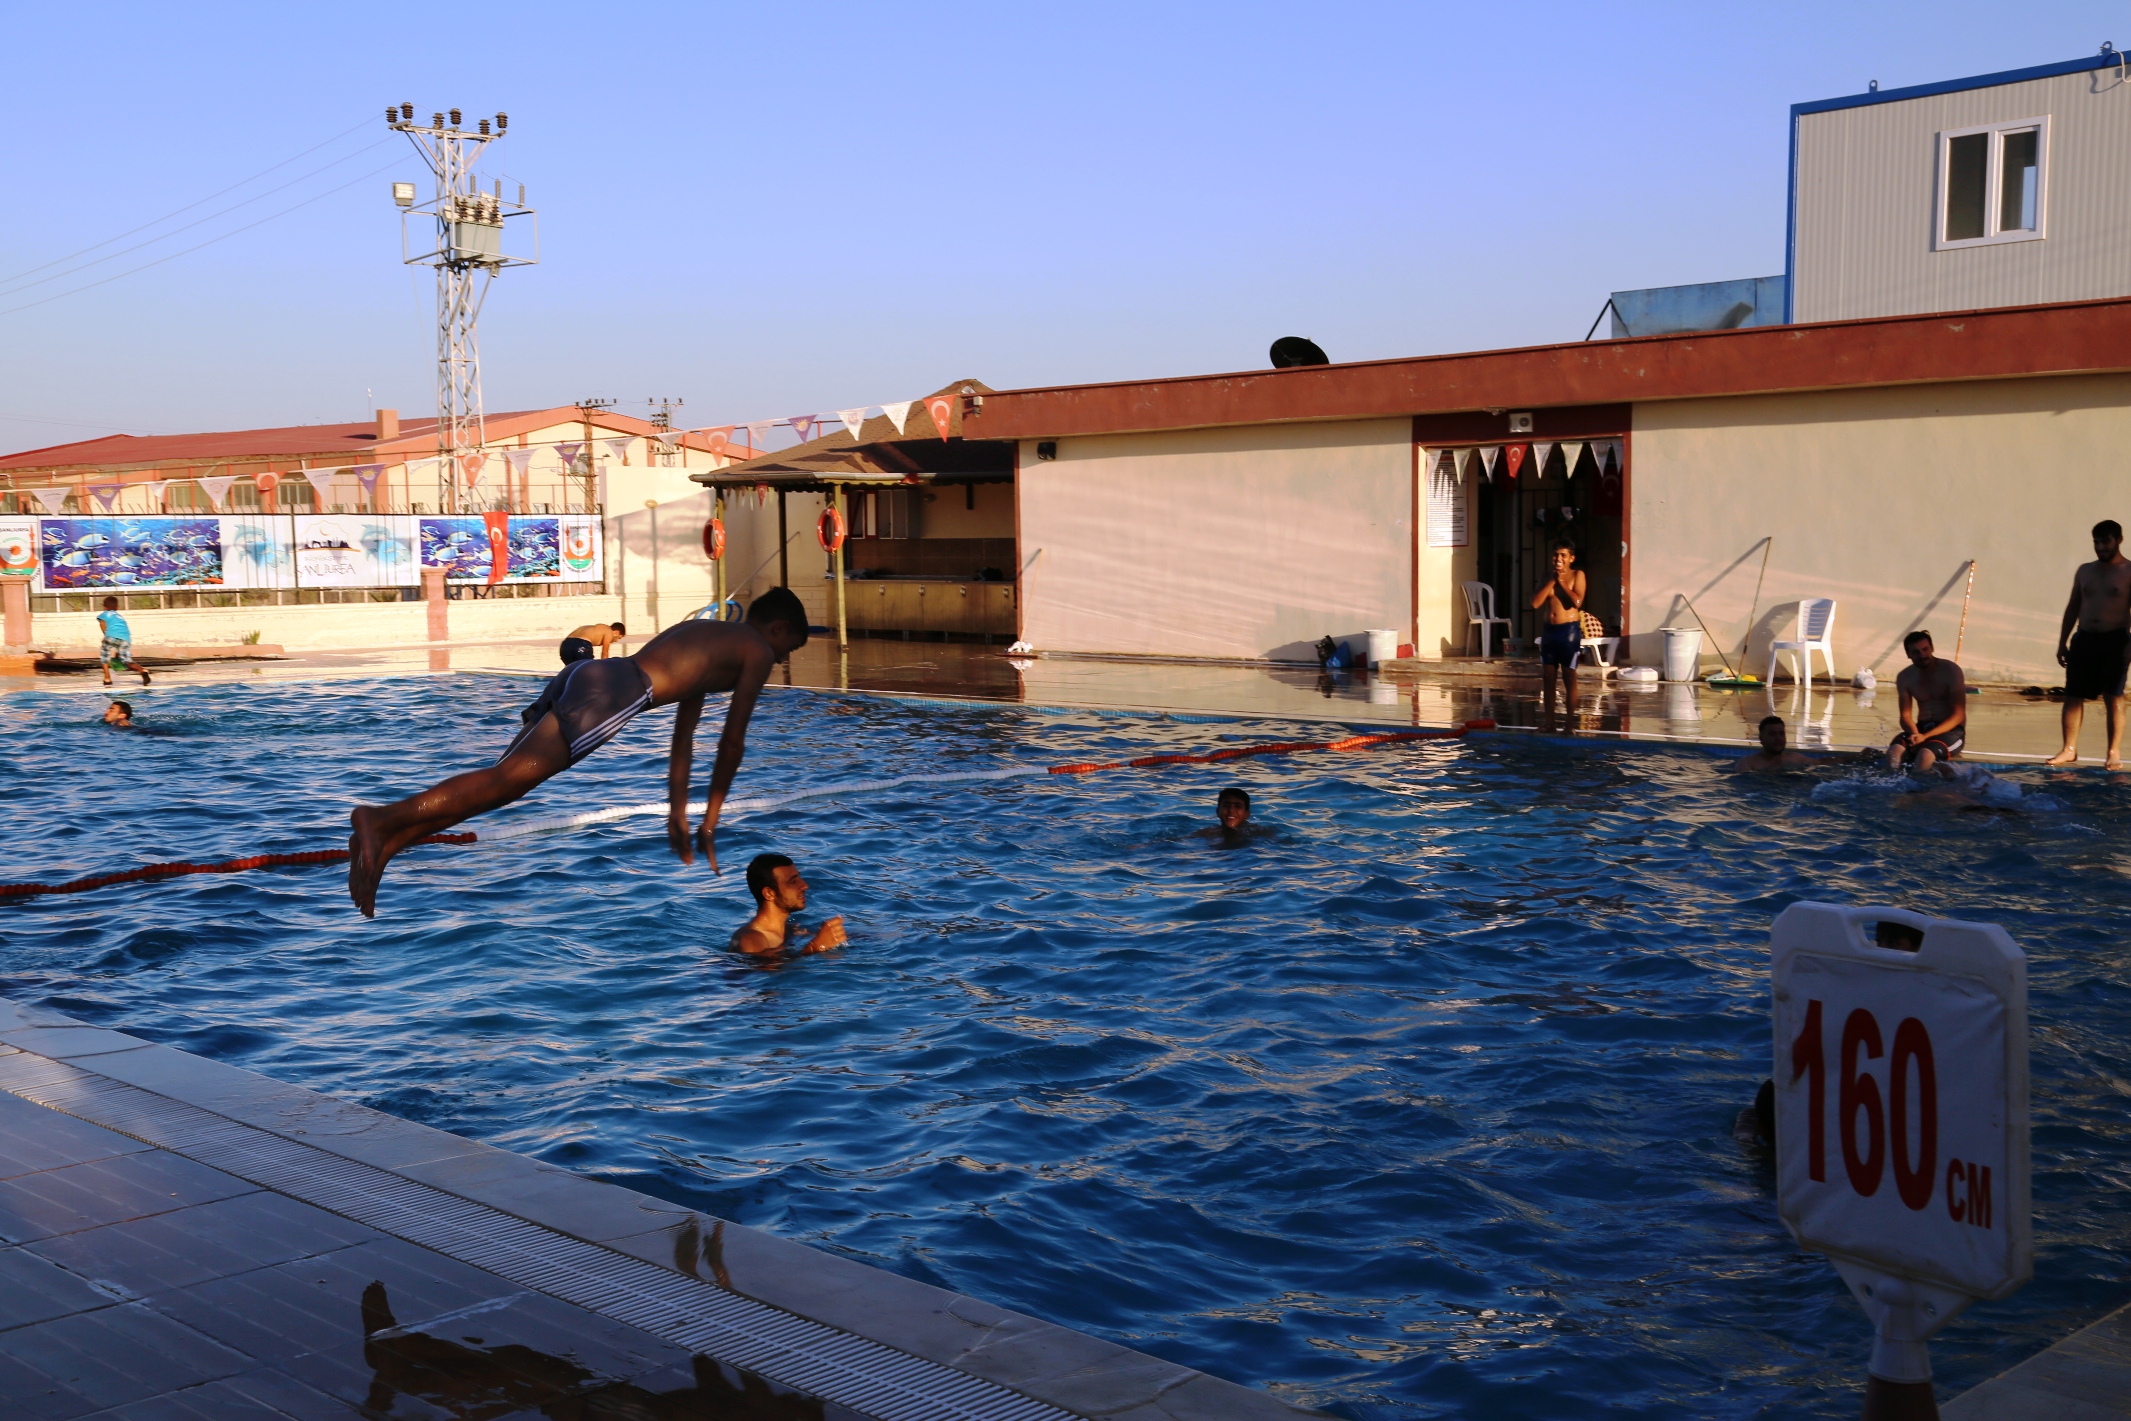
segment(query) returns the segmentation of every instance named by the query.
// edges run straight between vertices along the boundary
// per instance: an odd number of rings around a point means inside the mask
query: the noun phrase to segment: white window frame
[[[1933,218],[1934,250],[1956,250],[2021,241],[2038,240],[2046,238],[2050,163],[2050,116],[2046,115],[1941,131],[1937,136],[1937,166]],[[1990,134],[1984,182],[1986,233],[1976,238],[1950,239],[1945,235],[1950,174],[1949,150],[1952,139],[1980,133]],[[2038,172],[2035,228],[1999,231],[2002,198],[2003,134],[2030,129],[2038,130]]]

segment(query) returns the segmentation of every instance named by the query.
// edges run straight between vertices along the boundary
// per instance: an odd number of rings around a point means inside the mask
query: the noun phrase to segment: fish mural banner
[[[420,566],[444,568],[449,583],[594,582],[602,581],[599,520],[594,516],[533,516],[490,514],[459,516],[425,516],[417,518]]]
[[[38,518],[36,590],[42,592],[108,588],[231,587],[225,565],[221,518],[157,517]]]
[[[419,585],[420,576],[416,552],[418,533],[416,517],[408,515],[294,515],[294,550],[297,584],[304,587],[401,587]]]

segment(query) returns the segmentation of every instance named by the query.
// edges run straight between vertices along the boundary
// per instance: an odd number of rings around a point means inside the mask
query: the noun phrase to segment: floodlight
[[[393,199],[398,206],[404,209],[411,208],[416,200],[416,186],[412,182],[395,182],[391,184]]]

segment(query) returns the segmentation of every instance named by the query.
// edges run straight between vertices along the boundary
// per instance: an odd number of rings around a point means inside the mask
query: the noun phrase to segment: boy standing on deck
[[[521,717],[523,728],[494,766],[455,776],[391,806],[359,806],[351,815],[349,894],[365,916],[374,916],[376,892],[384,867],[409,843],[516,800],[599,748],[644,710],[678,702],[669,761],[669,841],[676,855],[691,864],[698,844],[716,871],[713,837],[724,800],[744,754],[745,734],[758,695],[771,669],[808,641],[808,620],[799,598],[780,586],[755,599],[742,623],[701,620],[679,623],[656,636],[635,655],[567,664]],[[687,822],[687,795],[694,735],[707,694],[731,691],[708,794],[707,813],[692,843]]]
[[[2071,595],[2062,619],[2056,659],[2066,672],[2065,699],[2062,711],[2063,748],[2045,763],[2051,765],[2075,764],[2085,701],[2098,697],[2104,701],[2107,732],[2106,769],[2122,768],[2123,706],[2127,659],[2131,657],[2131,562],[2121,554],[2122,530],[2116,520],[2102,520],[2091,531],[2096,559],[2076,569]]]
[[[102,602],[103,610],[96,616],[101,631],[100,658],[104,686],[113,685],[113,668],[120,666],[140,675],[144,686],[151,683],[150,674],[139,664],[133,661],[131,653],[130,628],[118,609],[118,599],[114,596],[105,596]]]
[[[1577,709],[1576,665],[1580,655],[1582,634],[1581,615],[1587,588],[1586,574],[1574,568],[1575,556],[1573,545],[1563,539],[1555,544],[1552,556],[1553,575],[1533,595],[1530,605],[1541,612],[1544,625],[1540,642],[1544,711],[1550,716],[1553,711],[1556,668],[1563,684],[1566,711],[1573,717]]]

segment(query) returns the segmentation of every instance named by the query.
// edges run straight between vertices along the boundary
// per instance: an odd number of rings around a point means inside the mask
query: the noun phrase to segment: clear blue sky
[[[0,282],[0,311],[74,288],[328,192],[298,211],[124,279],[0,317],[0,449],[24,449],[116,430],[162,432],[366,418],[370,403],[433,412],[432,278],[403,269],[388,182],[425,175],[405,140],[382,128],[386,103],[511,115],[510,135],[487,159],[539,208],[543,263],[499,280],[482,320],[487,402],[496,411],[589,396],[684,396],[689,424],[776,417],[907,397],[966,376],[1002,387],[1260,367],[1272,337],[1306,334],[1339,361],[1580,338],[1610,290],[1780,272],[1789,103],[2072,58],[2131,41],[2131,11],[2105,3],[1653,4],[1142,4],[1112,5],[16,6],[9,27],[10,190],[0,231],[0,275],[51,263],[325,142],[311,156],[91,257],[142,241],[295,177],[288,189],[67,280]]]

